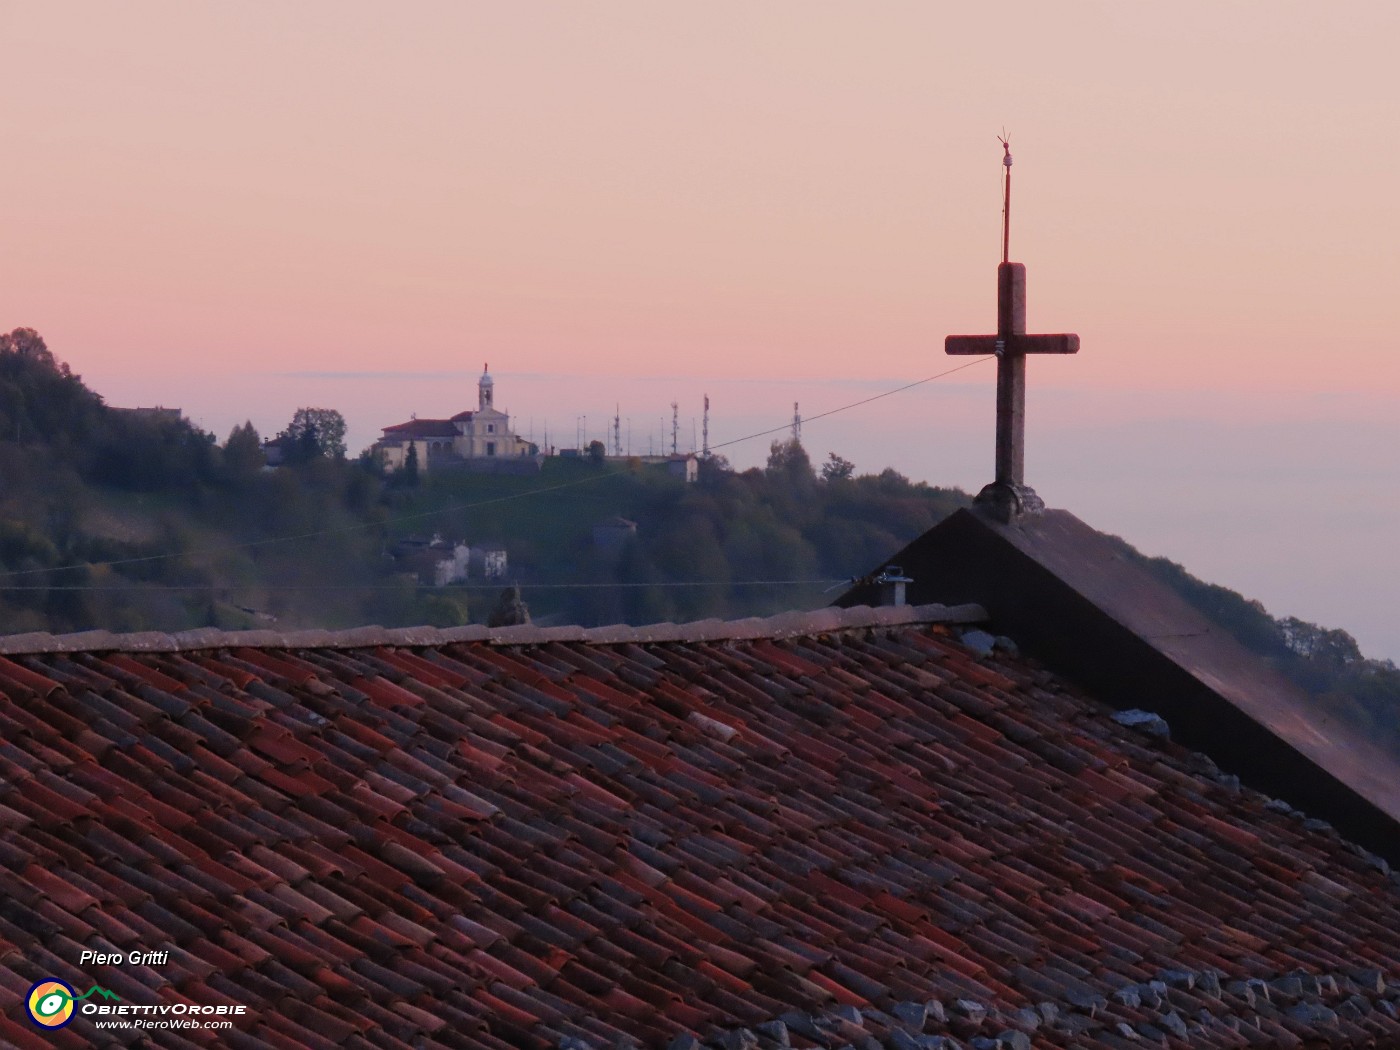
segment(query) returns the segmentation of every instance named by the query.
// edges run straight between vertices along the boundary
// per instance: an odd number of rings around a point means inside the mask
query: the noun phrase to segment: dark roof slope
[[[1114,706],[1152,709],[1169,719],[1178,738],[1256,786],[1332,822],[1352,837],[1400,865],[1400,767],[1388,754],[1344,725],[1320,715],[1315,701],[1207,620],[1175,592],[1127,559],[1122,544],[1064,511],[1049,511],[1006,526],[966,509],[949,517],[890,559],[912,578],[908,593],[915,602],[977,602],[987,609],[992,622],[1045,662]],[[838,604],[855,606],[875,599],[868,585],[853,588]]]
[[[1120,726],[1095,702],[1003,648],[978,658],[952,624],[972,611],[825,610],[811,618],[601,632],[551,631],[363,632],[288,649],[277,637],[102,637],[13,640],[0,675],[0,1044],[80,1047],[104,1036],[84,1016],[54,1034],[29,1027],[21,1000],[44,977],[113,989],[128,1004],[243,1004],[250,1010],[217,1045],[244,1047],[603,1047],[628,1037],[659,1046],[680,1032],[728,1032],[726,1045],[776,1045],[993,1046],[1395,1045],[1400,971],[1400,895],[1382,863],[1319,823],[1249,790],[1179,746]],[[78,967],[81,949],[171,951],[162,966]],[[150,1031],[153,1046],[194,1046],[211,1033]]]

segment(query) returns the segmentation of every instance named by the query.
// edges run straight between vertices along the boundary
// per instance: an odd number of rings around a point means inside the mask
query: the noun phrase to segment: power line
[[[61,566],[0,572],[0,579],[85,569],[106,568],[147,563],[181,557],[203,557],[240,552],[266,546],[386,527],[433,517],[450,512],[471,510],[558,491],[627,474],[627,469],[607,471],[522,492],[466,503],[455,504],[375,522],[365,522],[308,532],[182,552],[174,552]],[[804,423],[826,418],[932,382],[993,359],[989,356],[977,358],[916,381],[803,419]],[[711,446],[711,451],[735,445],[790,429],[789,423],[733,439]],[[6,590],[18,589],[1,585]]]
[[[393,585],[374,584],[356,585],[293,584],[261,585],[196,584],[176,585],[151,584],[105,585],[0,585],[0,592],[116,592],[137,593],[160,592],[229,592],[242,590],[259,591],[329,591],[341,592],[396,591],[403,588]],[[789,586],[821,586],[850,583],[850,578],[837,579],[777,580],[707,580],[640,582],[617,582],[601,581],[550,583],[520,583],[521,589],[539,590],[731,587]],[[413,585],[421,589],[435,592],[446,591],[497,591],[510,586],[509,582],[500,581],[492,583],[449,584],[440,586]]]
[[[992,359],[988,357],[980,357],[966,363],[953,367],[939,373],[863,399],[858,401],[813,415],[800,417],[802,425],[846,411],[920,386]],[[785,431],[791,431],[794,423],[790,422],[782,425],[710,446],[712,451],[717,449]]]

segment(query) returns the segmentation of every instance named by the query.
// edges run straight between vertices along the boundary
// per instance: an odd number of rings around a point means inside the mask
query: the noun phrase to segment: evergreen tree
[[[245,478],[259,470],[265,463],[265,458],[260,437],[249,420],[243,424],[234,426],[224,446],[224,463],[227,471],[233,478]]]

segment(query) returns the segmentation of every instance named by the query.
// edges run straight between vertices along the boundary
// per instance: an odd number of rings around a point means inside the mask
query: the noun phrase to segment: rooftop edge
[[[450,628],[418,627],[390,628],[367,626],[342,630],[309,629],[285,632],[270,630],[226,631],[204,628],[170,634],[161,632],[117,633],[99,630],[57,635],[35,632],[0,637],[0,655],[23,655],[59,652],[172,652],[235,648],[286,649],[311,648],[344,649],[378,646],[422,647],[469,642],[508,646],[566,642],[605,644],[718,641],[784,638],[866,628],[929,624],[969,624],[986,622],[987,614],[980,604],[828,607],[808,612],[795,611],[731,621],[710,619],[678,624],[668,622],[639,626],[621,624],[590,628],[575,626],[540,627],[530,624],[497,628],[475,625]]]

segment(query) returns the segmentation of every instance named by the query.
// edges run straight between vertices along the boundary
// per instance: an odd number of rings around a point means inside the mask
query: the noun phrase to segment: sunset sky
[[[486,3],[110,4],[0,1],[6,72],[0,100],[0,330],[28,325],[113,405],[174,405],[221,438],[246,417],[270,436],[303,404],[340,408],[356,453],[386,424],[475,406],[475,375],[490,360],[500,403],[538,438],[571,445],[586,413],[593,438],[618,404],[640,450],[680,401],[685,445],[708,392],[713,443],[826,410],[944,370],[943,335],[992,330],[1000,208],[998,133],[1007,128],[1016,160],[1012,256],[1028,264],[1030,329],[1080,333],[1078,357],[1031,362],[1028,479],[1050,503],[1287,613],[1352,630],[1369,654],[1400,659],[1400,507],[1399,200],[1400,98],[1393,75],[1400,6],[1387,3],[818,3]],[[808,451],[974,490],[991,477],[992,367],[982,366],[805,427]],[[766,438],[725,449],[737,465],[762,462]]]

